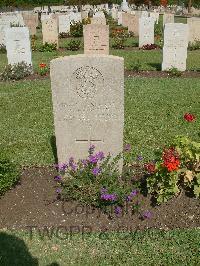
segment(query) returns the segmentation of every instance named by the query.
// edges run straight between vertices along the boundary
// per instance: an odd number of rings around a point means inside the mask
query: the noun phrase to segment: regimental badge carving
[[[92,99],[95,95],[96,94],[99,87],[102,87],[103,89],[104,79],[102,74],[100,71],[93,67],[88,66],[84,66],[79,68],[74,72],[72,76],[72,80],[73,88],[80,97],[86,99]]]

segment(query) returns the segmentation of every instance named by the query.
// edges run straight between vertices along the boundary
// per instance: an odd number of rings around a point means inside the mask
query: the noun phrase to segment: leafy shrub
[[[180,77],[182,74],[183,73],[176,68],[174,67],[172,68],[167,71],[170,75],[170,76],[175,77]]]
[[[188,48],[188,49],[192,51],[193,50],[199,50],[200,48],[200,41],[196,41],[192,43],[190,41]]]
[[[161,21],[159,21],[158,24],[155,24],[154,32],[155,36],[160,36],[160,38],[163,34],[163,26]]]
[[[6,158],[1,154],[0,165],[0,195],[2,195],[19,181],[20,175],[19,169],[16,164],[13,163]]]
[[[35,49],[38,50],[40,52],[52,52],[56,50],[57,50],[57,43],[49,43],[45,42],[45,44],[44,44],[38,48]]]
[[[19,80],[24,78],[32,74],[33,72],[32,66],[30,65],[28,65],[24,62],[22,62],[17,64],[11,65],[7,65],[4,70],[0,75],[0,80],[4,81],[13,80]]]
[[[4,44],[0,44],[0,53],[3,53],[1,54],[6,53],[6,46]]]
[[[57,191],[62,199],[67,200],[77,200],[83,203],[103,208],[107,206],[112,206],[119,210],[127,201],[135,206],[134,200],[139,191],[135,188],[131,182],[131,178],[133,174],[131,170],[125,172],[122,177],[119,171],[119,164],[122,158],[123,154],[120,154],[114,158],[109,155],[105,156],[103,152],[94,152],[95,147],[91,145],[88,152],[88,157],[77,162],[72,158],[65,164],[58,165],[59,175],[54,178],[59,183],[59,187]]]
[[[91,18],[88,17],[88,18],[83,19],[82,22],[83,25],[91,24]]]
[[[147,179],[148,192],[153,194],[159,204],[167,201],[174,196],[179,194],[183,189],[188,189],[193,192],[196,198],[200,197],[200,143],[195,142],[185,137],[178,136],[174,141],[173,145],[163,151],[161,158],[154,164],[147,164],[146,167],[149,176]]]
[[[70,41],[67,46],[68,50],[75,51],[79,50],[81,45],[81,41],[79,40],[70,40]]]
[[[158,45],[154,44],[145,44],[147,45],[143,45],[141,49],[144,50],[154,50],[160,48]]]
[[[115,49],[124,49],[125,47],[125,43],[127,40],[127,33],[126,35],[125,30],[121,29],[116,29],[113,33],[113,43],[112,47]]]
[[[76,37],[82,37],[83,35],[83,24],[81,22],[77,22],[70,25],[70,32],[71,36]]]

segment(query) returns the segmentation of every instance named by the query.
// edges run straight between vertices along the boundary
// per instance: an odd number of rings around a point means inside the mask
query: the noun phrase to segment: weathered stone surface
[[[154,44],[154,19],[150,17],[142,17],[140,18],[139,19],[139,47],[143,47],[141,46],[149,44]]]
[[[36,35],[36,28],[38,24],[37,15],[38,14],[33,14],[25,12],[22,13],[22,14],[25,25],[25,26],[29,28],[30,35]]]
[[[9,29],[10,27],[10,22],[6,20],[5,15],[3,19],[3,17],[0,17],[0,45],[5,45],[5,33],[6,29]]]
[[[74,56],[67,56],[63,58],[59,58],[51,61],[51,82],[53,106],[58,162],[64,162],[72,156],[77,159],[81,159],[87,156],[88,146],[93,143],[97,148],[97,150],[101,150],[112,155],[117,155],[123,148],[124,103],[124,59],[116,56],[96,55],[78,55]]]
[[[189,42],[194,43],[196,41],[200,41],[200,18],[196,18],[195,17],[191,18],[188,18],[187,21],[189,28]]]
[[[106,19],[101,17],[95,17],[91,18],[91,24],[106,25]]]
[[[139,36],[139,17],[135,15],[130,14],[129,16],[128,25],[128,32],[133,32],[135,36]]]
[[[43,41],[43,45],[45,42],[50,43],[56,43],[58,48],[58,26],[57,19],[55,18],[51,18],[46,20],[46,19],[42,21],[42,27]]]
[[[88,24],[89,25],[85,25],[83,29],[84,41],[84,53],[87,54],[109,54],[109,27],[108,25]]]
[[[124,27],[128,27],[129,22],[130,18],[130,15],[132,14],[122,12],[122,24]]]
[[[163,26],[168,23],[174,23],[174,14],[168,13],[164,13],[163,18]]]
[[[24,27],[14,27],[6,30],[6,38],[5,38],[8,62],[8,64],[16,64],[22,62],[24,62],[29,65],[32,65],[31,52],[30,41],[29,36],[29,32],[28,28]]]
[[[185,71],[186,69],[187,50],[188,44],[188,26],[187,24],[177,23],[169,23],[165,25],[164,35],[164,39],[163,56],[162,70],[168,70],[172,68],[176,68],[180,71]]]

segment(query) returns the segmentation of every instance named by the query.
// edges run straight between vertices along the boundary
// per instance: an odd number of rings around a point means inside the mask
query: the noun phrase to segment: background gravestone
[[[140,18],[139,19],[139,47],[143,47],[141,46],[149,44],[154,44],[154,19],[150,17],[142,17]]]
[[[68,15],[60,15],[58,16],[59,26],[59,33],[69,33],[70,31],[70,16]]]
[[[189,28],[189,42],[194,43],[196,41],[200,41],[200,18],[194,17],[190,18],[188,18],[187,21]]]
[[[133,32],[135,36],[139,36],[139,17],[135,15],[130,14],[129,16],[128,25],[128,32]]]
[[[163,26],[165,26],[165,24],[170,23],[174,23],[174,14],[168,13],[164,13],[163,18]]]
[[[28,28],[24,27],[14,27],[6,30],[6,39],[5,37],[6,43],[6,48],[7,52],[8,64],[15,64],[19,63],[24,62],[29,65],[32,65],[31,52],[30,40],[29,36],[29,32]]]
[[[44,19],[42,22],[42,28],[43,40],[43,44],[45,44],[45,42],[49,43],[53,43],[57,44],[57,48],[58,46],[58,26],[57,19],[55,18],[52,18],[48,19]]]
[[[169,23],[165,25],[164,35],[164,39],[163,56],[162,70],[168,70],[172,68],[176,68],[180,71],[185,71],[186,69],[187,50],[188,44],[188,37],[189,33],[188,30],[188,26],[187,24],[177,23]]]
[[[84,43],[84,53],[87,54],[109,54],[109,27],[108,25],[94,24],[88,24],[83,27]]]
[[[53,104],[56,141],[58,158],[59,162],[65,162],[72,156],[78,159],[84,158],[87,154],[89,145],[94,144],[98,150],[102,150],[106,153],[111,153],[111,155],[116,155],[123,150],[123,137],[124,115],[124,59],[120,57],[103,55],[75,55],[56,59],[51,61],[51,83]]]

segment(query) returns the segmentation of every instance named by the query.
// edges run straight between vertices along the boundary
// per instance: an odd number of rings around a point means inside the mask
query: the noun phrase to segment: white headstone
[[[176,68],[180,71],[185,71],[186,69],[187,50],[188,44],[188,26],[187,24],[177,23],[169,23],[165,25],[164,34],[164,38],[163,57],[162,70],[168,70],[172,68]]]
[[[29,36],[29,32],[28,28],[24,27],[14,27],[6,30],[6,48],[7,52],[8,64],[12,64],[11,65],[19,63],[24,62],[29,65],[32,65],[31,53],[31,49]]]
[[[143,47],[141,46],[149,44],[154,44],[154,19],[149,17],[142,17],[140,18],[139,19],[139,47]]]
[[[59,23],[59,33],[66,33],[70,32],[70,16],[68,15],[59,15],[58,19]]]
[[[84,159],[88,154],[88,149],[89,145],[94,144],[97,151],[104,151],[106,154],[110,152],[114,156],[123,151],[123,136],[124,114],[124,59],[120,57],[105,55],[74,55],[56,59],[51,61],[51,83],[56,141],[58,160],[60,163],[65,162],[72,156],[76,159]]]

